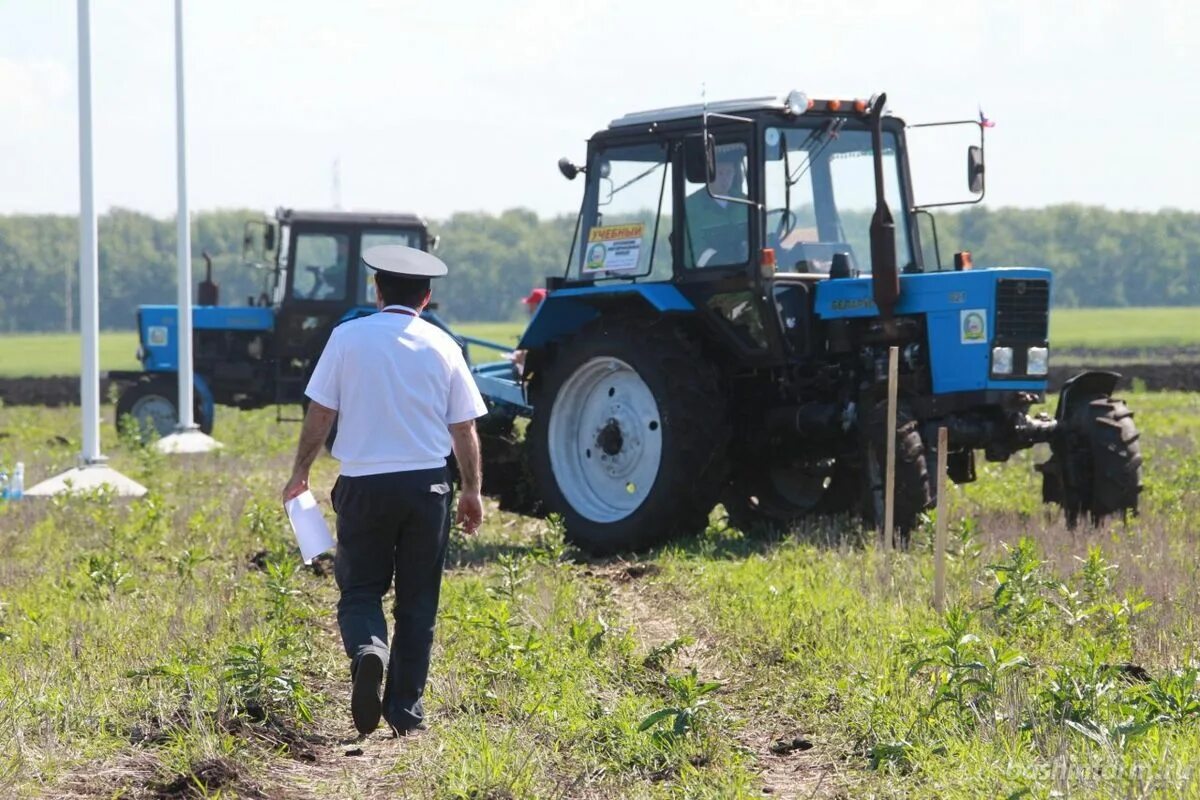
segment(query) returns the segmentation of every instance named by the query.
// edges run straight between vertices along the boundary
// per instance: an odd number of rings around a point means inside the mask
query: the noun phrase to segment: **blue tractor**
[[[436,244],[423,219],[411,214],[358,213],[278,209],[274,219],[247,222],[243,256],[248,267],[263,273],[262,291],[243,306],[221,306],[209,263],[207,278],[200,285],[193,313],[196,422],[205,433],[212,432],[216,404],[248,408],[305,403],[303,391],[308,377],[332,329],[342,321],[375,312],[374,284],[360,258],[363,249],[380,244],[401,244],[428,250]],[[178,308],[173,305],[145,305],[138,307],[139,355],[143,371],[108,373],[120,387],[116,410],[119,425],[136,424],[144,436],[171,433],[177,421],[177,352]],[[435,312],[427,315],[445,329]]]
[[[1054,417],[1029,411],[1045,399],[1049,357],[1048,324],[1052,276],[1046,268],[975,269],[964,252],[945,270],[921,241],[908,164],[905,122],[885,112],[885,98],[814,100],[794,91],[786,96],[667,108],[624,116],[590,138],[585,165],[558,162],[566,179],[586,175],[583,201],[565,274],[547,279],[548,294],[520,339],[520,375],[508,363],[477,367],[477,377],[494,410],[486,424],[504,434],[518,416],[530,416],[519,456],[506,456],[511,471],[527,466],[540,510],[562,514],[569,539],[592,554],[641,549],[670,537],[701,532],[718,502],[738,527],[786,526],[809,514],[850,513],[879,526],[883,503],[889,349],[899,348],[899,403],[896,429],[895,514],[900,532],[910,530],[933,502],[936,428],[949,429],[948,477],[959,484],[975,480],[977,455],[998,462],[1038,443],[1049,443],[1051,455],[1041,466],[1044,500],[1062,505],[1069,522],[1136,510],[1142,480],[1138,436],[1131,410],[1112,395],[1119,375],[1086,371],[1064,385]],[[983,193],[983,125],[968,152],[968,183],[976,197]]]

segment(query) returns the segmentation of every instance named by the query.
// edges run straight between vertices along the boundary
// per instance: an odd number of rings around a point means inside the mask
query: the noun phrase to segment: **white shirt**
[[[341,462],[340,473],[348,477],[444,467],[452,442],[448,426],[480,417],[488,411],[457,343],[443,331],[412,314],[414,310],[401,306],[386,307],[410,313],[379,313],[343,323],[335,328],[320,357],[305,392],[311,400],[338,412],[338,430],[331,454]]]

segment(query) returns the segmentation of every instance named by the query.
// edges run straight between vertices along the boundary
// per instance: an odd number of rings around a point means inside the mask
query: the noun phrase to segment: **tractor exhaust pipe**
[[[198,291],[197,304],[203,306],[215,306],[219,304],[219,286],[212,280],[212,260],[207,251],[203,251],[202,255],[206,263],[206,273],[205,280],[200,283],[198,287]]]
[[[870,246],[872,262],[872,280],[874,300],[882,319],[891,319],[900,294],[899,277],[896,260],[895,235],[895,223],[886,201],[884,185],[882,131],[882,117],[886,104],[886,93],[881,93],[874,98],[870,110],[870,117],[876,192],[876,208],[870,224]]]

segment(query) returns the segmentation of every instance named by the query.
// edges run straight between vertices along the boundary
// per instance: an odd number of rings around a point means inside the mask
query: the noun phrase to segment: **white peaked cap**
[[[367,266],[380,272],[415,278],[433,278],[445,276],[448,271],[446,264],[434,255],[418,249],[400,245],[380,245],[367,249],[362,255],[362,259]]]

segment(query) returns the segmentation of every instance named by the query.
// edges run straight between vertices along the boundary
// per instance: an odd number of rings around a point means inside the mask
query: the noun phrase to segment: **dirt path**
[[[728,705],[730,695],[753,678],[725,660],[716,645],[715,636],[687,613],[685,599],[677,589],[656,579],[657,565],[618,563],[596,573],[612,582],[611,599],[631,624],[631,632],[646,653],[685,637],[692,641],[676,652],[671,668],[687,670],[694,666],[702,679],[720,681],[726,685],[717,700],[746,724],[731,732],[757,759],[764,796],[801,800],[835,797],[842,782],[837,778],[842,762],[831,754],[822,752],[820,742],[812,742],[792,721],[780,715],[770,715],[758,709],[738,709]]]

